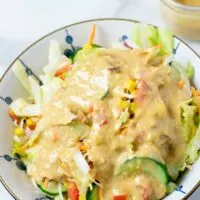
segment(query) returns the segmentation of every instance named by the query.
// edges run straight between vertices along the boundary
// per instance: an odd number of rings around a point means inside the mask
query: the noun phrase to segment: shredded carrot
[[[82,143],[80,143],[79,146],[80,151],[85,152],[87,151],[88,147],[88,146]]]
[[[62,76],[62,75],[70,70],[70,65],[69,64],[57,70],[55,74],[55,77],[59,77]]]
[[[94,110],[94,108],[92,104],[89,108],[88,113],[92,113]]]
[[[66,78],[67,74],[66,72],[57,77],[63,80]]]
[[[52,134],[52,142],[55,142],[53,143],[57,142],[58,138],[57,134],[54,132]]]
[[[106,119],[101,123],[101,126],[108,124],[109,121]]]
[[[101,197],[103,197],[102,188],[99,187],[99,196],[100,200],[104,199]]]
[[[16,120],[18,124],[19,120],[19,117],[14,113],[12,109],[9,108],[8,113],[8,114],[12,119],[14,122]]]
[[[96,31],[96,26],[97,25],[93,24],[91,33],[89,39],[88,44],[91,45],[93,44],[94,39]]]
[[[121,132],[122,135],[127,135],[128,131],[128,128],[124,128]]]
[[[184,79],[183,81],[182,79],[180,82],[179,80],[178,87],[181,89],[184,87],[185,83]]]
[[[47,178],[45,178],[44,183],[44,187],[47,188],[49,183],[49,179]]]
[[[192,92],[193,96],[200,96],[200,90],[197,90],[193,87],[191,87]]]

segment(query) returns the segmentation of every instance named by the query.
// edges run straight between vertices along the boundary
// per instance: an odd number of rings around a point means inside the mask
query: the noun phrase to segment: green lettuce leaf
[[[166,29],[162,28],[155,28],[154,26],[143,24],[135,23],[137,24],[134,24],[131,36],[134,41],[138,46],[144,48],[148,48],[157,45],[161,45],[161,47],[160,54],[162,55],[166,54],[170,55],[174,53],[173,52],[174,41],[172,33]]]
[[[182,129],[186,143],[187,141],[188,143],[195,134],[197,129],[195,121],[195,117],[197,113],[197,106],[193,105],[192,104],[192,98],[188,100],[183,102],[180,104],[181,110],[181,119]]]
[[[193,80],[194,75],[195,71],[194,73],[194,68],[192,64],[189,62],[187,65],[186,70],[186,74],[189,80]]]
[[[173,54],[173,50],[174,42],[172,33],[168,30],[163,28],[158,28],[158,44],[162,45],[161,46],[161,55],[165,54],[169,54],[169,55]]]
[[[188,63],[185,69],[180,63],[176,61],[172,61],[171,66],[179,72],[180,76],[180,78],[186,78],[191,81],[193,80],[194,74],[195,73],[193,65],[189,62]]]
[[[182,171],[187,167],[185,166],[190,165],[194,163],[197,159],[199,155],[200,145],[200,125],[198,120],[197,119],[199,116],[197,111],[197,107],[194,102],[193,99],[193,98],[181,103],[181,118],[182,128],[186,143],[187,146],[186,149],[184,160],[180,167],[180,171]]]
[[[200,145],[200,126],[199,126],[196,132],[196,133],[189,143],[186,151],[185,162],[188,164],[193,164],[197,159],[199,155]]]
[[[156,28],[150,25],[135,23],[133,29],[132,34],[132,38],[138,46],[145,48],[148,48],[156,45],[157,44],[156,39],[157,41],[157,32]]]

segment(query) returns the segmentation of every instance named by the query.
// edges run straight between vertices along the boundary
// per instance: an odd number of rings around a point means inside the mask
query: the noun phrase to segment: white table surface
[[[114,17],[123,18],[129,18],[161,26],[165,26],[160,17],[159,4],[159,0],[83,0],[17,0],[0,0],[0,77],[13,59],[26,47],[40,37],[60,27],[76,22],[89,19]],[[13,200],[1,184],[0,185],[0,200]],[[189,44],[200,54],[200,42],[185,41]],[[200,189],[189,199],[192,200],[200,200]]]

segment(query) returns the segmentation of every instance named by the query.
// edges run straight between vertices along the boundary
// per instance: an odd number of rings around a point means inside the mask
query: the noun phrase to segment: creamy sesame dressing
[[[123,50],[115,49],[100,49],[83,60],[76,62],[73,66],[68,76],[65,80],[65,85],[58,91],[53,96],[50,100],[43,108],[42,117],[36,128],[36,132],[40,132],[40,136],[33,146],[26,151],[34,152],[33,149],[38,153],[32,153],[31,161],[27,166],[28,175],[32,178],[38,181],[43,181],[45,178],[59,182],[63,182],[67,179],[74,180],[81,192],[81,181],[76,176],[82,177],[79,172],[79,169],[74,159],[75,152],[80,151],[85,158],[90,167],[89,174],[92,180],[96,180],[100,186],[101,190],[101,199],[106,200],[111,200],[116,195],[122,194],[126,195],[127,199],[135,200],[152,199],[161,199],[166,193],[166,187],[151,175],[140,170],[130,175],[123,174],[119,176],[118,171],[121,165],[128,159],[135,157],[145,157],[152,158],[168,167],[169,174],[173,175],[173,169],[177,167],[182,161],[185,149],[185,144],[184,139],[181,133],[179,104],[188,98],[188,91],[178,88],[178,82],[175,78],[171,67],[163,64],[164,58],[159,56],[154,56],[156,49],[146,49]]]

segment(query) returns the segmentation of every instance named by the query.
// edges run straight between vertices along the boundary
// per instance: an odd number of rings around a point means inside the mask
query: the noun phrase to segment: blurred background
[[[160,0],[86,0],[15,0],[0,0],[0,77],[14,58],[24,49],[29,45],[42,36],[58,28],[80,21],[98,18],[126,18],[133,19],[152,24],[160,26],[165,26],[165,25],[161,18],[160,11]],[[196,41],[184,40],[195,50],[200,54],[200,42]],[[0,183],[0,199],[5,200],[12,200]],[[200,200],[200,190],[189,199],[196,200]]]

